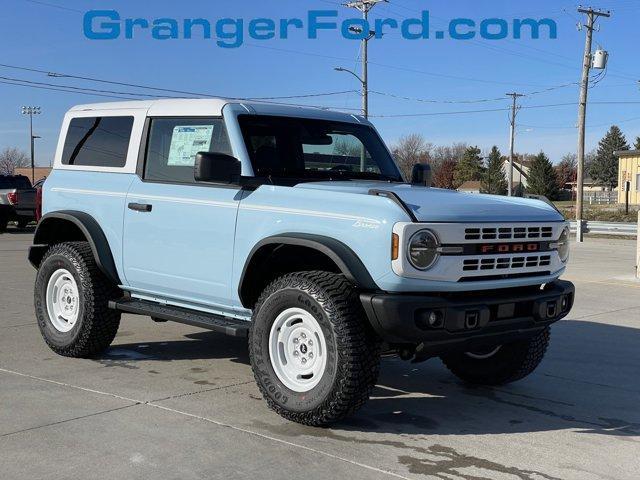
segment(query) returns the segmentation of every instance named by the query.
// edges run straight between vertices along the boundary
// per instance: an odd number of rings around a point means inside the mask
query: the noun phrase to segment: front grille
[[[469,228],[465,229],[465,240],[496,240],[541,239],[553,237],[553,227],[549,226],[527,226],[525,227],[496,227],[474,228]]]
[[[510,269],[537,268],[548,266],[551,264],[551,256],[546,255],[540,256],[514,257],[500,257],[467,259],[463,261],[463,271],[469,271],[505,270]]]

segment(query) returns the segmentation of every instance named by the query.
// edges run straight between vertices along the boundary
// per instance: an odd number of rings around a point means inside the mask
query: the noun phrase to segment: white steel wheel
[[[290,390],[300,393],[308,392],[318,385],[325,371],[327,363],[327,352],[326,341],[322,330],[316,319],[306,310],[299,308],[288,308],[279,314],[272,325],[269,338],[269,353],[272,366],[279,380]]]
[[[72,274],[67,270],[62,268],[55,271],[51,276],[48,282],[46,292],[46,303],[48,316],[55,329],[62,333],[66,333],[73,329],[79,317],[80,299],[78,286]]]

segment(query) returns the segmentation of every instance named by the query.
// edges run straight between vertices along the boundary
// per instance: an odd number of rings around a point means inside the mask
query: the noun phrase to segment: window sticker
[[[176,126],[173,131],[168,159],[168,166],[193,166],[195,162],[195,157],[198,152],[208,152],[210,148],[214,127],[214,125],[203,125],[201,126]]]

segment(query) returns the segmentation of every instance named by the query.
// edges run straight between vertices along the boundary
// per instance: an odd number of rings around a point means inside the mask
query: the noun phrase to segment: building
[[[465,181],[457,190],[457,191],[465,193],[473,193],[477,194],[480,193],[481,186],[481,182],[479,181]]]
[[[513,176],[514,190],[516,184],[522,184],[525,189],[528,185],[528,179],[530,167],[530,160],[523,159],[516,156],[514,159],[513,172]],[[503,170],[505,175],[505,179],[508,181],[509,172],[510,166],[510,162],[508,158],[505,158]]]
[[[457,190],[458,192],[467,193],[477,194],[481,193],[481,181],[465,181]],[[514,181],[513,189],[514,187],[514,196],[522,196],[522,192],[521,188],[520,183]]]
[[[615,152],[619,159],[618,186],[618,203],[626,203],[626,182],[629,182],[629,204],[640,205],[640,150],[630,150]]]
[[[585,177],[583,184],[583,192],[603,192],[607,190],[607,188],[602,186],[598,184],[590,177]],[[577,180],[572,182],[569,182],[565,185],[560,187],[570,189],[572,193],[577,193]]]

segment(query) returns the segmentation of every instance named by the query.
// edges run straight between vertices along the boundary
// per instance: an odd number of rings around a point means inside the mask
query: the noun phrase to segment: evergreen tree
[[[455,181],[457,185],[461,185],[467,181],[477,181],[481,180],[484,168],[482,157],[480,156],[481,150],[477,147],[468,147],[463,156],[456,166],[455,175]]]
[[[614,125],[610,129],[605,136],[599,143],[596,157],[591,165],[589,173],[591,177],[598,185],[607,187],[612,189],[616,187],[618,182],[618,158],[615,154],[616,151],[629,150],[629,146],[624,135],[618,127]]]
[[[634,145],[634,149],[636,150],[640,150],[640,136],[638,137],[637,137]]]
[[[540,152],[533,160],[530,166],[528,178],[527,192],[536,195],[541,195],[551,199],[556,199],[558,192],[558,188],[556,172],[551,162],[544,152]]]
[[[483,175],[481,187],[481,193],[484,193],[498,195],[506,195],[508,187],[507,181],[503,167],[504,165],[504,160],[497,146],[493,146],[487,162],[487,167]]]

